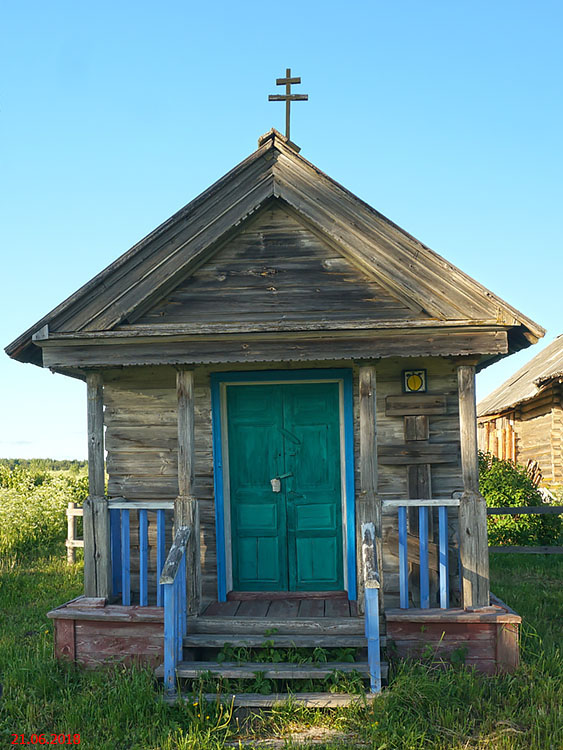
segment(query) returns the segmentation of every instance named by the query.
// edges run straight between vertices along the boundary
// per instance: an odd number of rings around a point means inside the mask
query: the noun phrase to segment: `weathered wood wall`
[[[262,211],[213,257],[158,304],[137,321],[137,325],[207,323],[260,323],[286,321],[314,321],[375,319],[389,321],[412,318],[416,309],[416,317],[429,317],[421,314],[417,305],[410,307],[353,265],[338,252],[327,245],[278,205]]]
[[[563,406],[561,385],[557,384],[548,388],[532,400],[519,404],[513,412],[491,417],[483,417],[479,419],[479,448],[503,459],[510,459],[525,466],[530,461],[537,461],[541,470],[544,483],[549,485],[563,482]]]
[[[104,375],[104,390],[107,460],[110,496],[120,495],[130,499],[173,500],[178,493],[177,466],[177,425],[176,370],[171,367],[148,367],[106,371]],[[428,368],[429,392],[445,396],[447,413],[429,417],[429,444],[451,444],[453,455],[457,455],[459,435],[456,367],[453,361],[438,359],[404,360],[397,358],[376,363],[376,376],[378,445],[405,445],[404,417],[386,415],[386,397],[401,395],[401,372],[405,367]],[[202,586],[202,605],[216,598],[216,559],[211,417],[210,368],[195,368],[195,494],[200,504]],[[383,520],[383,565],[386,607],[398,606],[397,511],[386,511]],[[431,492],[433,497],[451,497],[453,492],[462,490],[461,473],[458,457],[455,462],[432,465],[431,452],[429,456]],[[407,465],[381,465],[379,469],[379,492],[382,498],[407,497]],[[356,487],[359,492],[359,368],[354,365],[354,403],[356,474]],[[154,577],[156,528],[151,524],[149,528],[149,544],[151,548],[150,572]],[[450,512],[450,536],[455,544],[457,529],[455,512]],[[417,590],[417,565],[411,565],[413,592]],[[452,553],[451,570],[453,584],[457,566],[457,557]],[[313,362],[310,366],[335,366],[335,362],[327,363]],[[132,523],[132,539],[136,545],[136,528]],[[252,369],[271,369],[272,365],[265,364]],[[134,548],[132,560],[133,571],[136,564],[136,552]],[[337,366],[350,366],[350,362],[338,362]]]

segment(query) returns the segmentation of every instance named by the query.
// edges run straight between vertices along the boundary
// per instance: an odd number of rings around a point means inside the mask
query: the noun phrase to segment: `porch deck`
[[[358,617],[357,602],[348,600],[346,596],[331,596],[326,598],[266,598],[232,599],[225,602],[214,601],[207,606],[202,613],[202,617],[258,618],[264,618],[265,624],[269,620],[280,620]]]

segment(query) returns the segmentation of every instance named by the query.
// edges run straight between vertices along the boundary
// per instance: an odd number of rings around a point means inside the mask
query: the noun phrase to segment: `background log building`
[[[563,483],[563,335],[559,335],[555,340],[478,404],[478,424],[479,448],[502,459],[510,459],[526,466],[529,461],[537,461],[545,484],[550,485]]]

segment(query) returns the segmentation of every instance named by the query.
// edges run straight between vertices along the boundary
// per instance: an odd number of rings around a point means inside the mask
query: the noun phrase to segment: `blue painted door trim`
[[[357,599],[356,578],[355,494],[354,473],[354,448],[353,437],[354,433],[353,410],[353,374],[351,368],[331,369],[276,370],[260,371],[242,371],[211,373],[211,392],[215,511],[216,530],[218,601],[226,601],[227,585],[223,461],[223,442],[221,418],[221,384],[226,383],[256,383],[272,381],[292,382],[313,380],[332,381],[339,381],[343,384],[345,489],[347,588],[350,601]]]

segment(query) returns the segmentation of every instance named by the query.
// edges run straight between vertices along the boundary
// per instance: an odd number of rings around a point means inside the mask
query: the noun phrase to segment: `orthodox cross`
[[[308,101],[308,95],[298,94],[291,94],[291,84],[301,84],[301,77],[291,77],[291,68],[286,68],[286,77],[276,79],[276,85],[286,85],[286,93],[283,95],[269,95],[269,101],[286,101],[286,132],[285,134],[288,140],[290,140],[290,109],[291,101]]]

